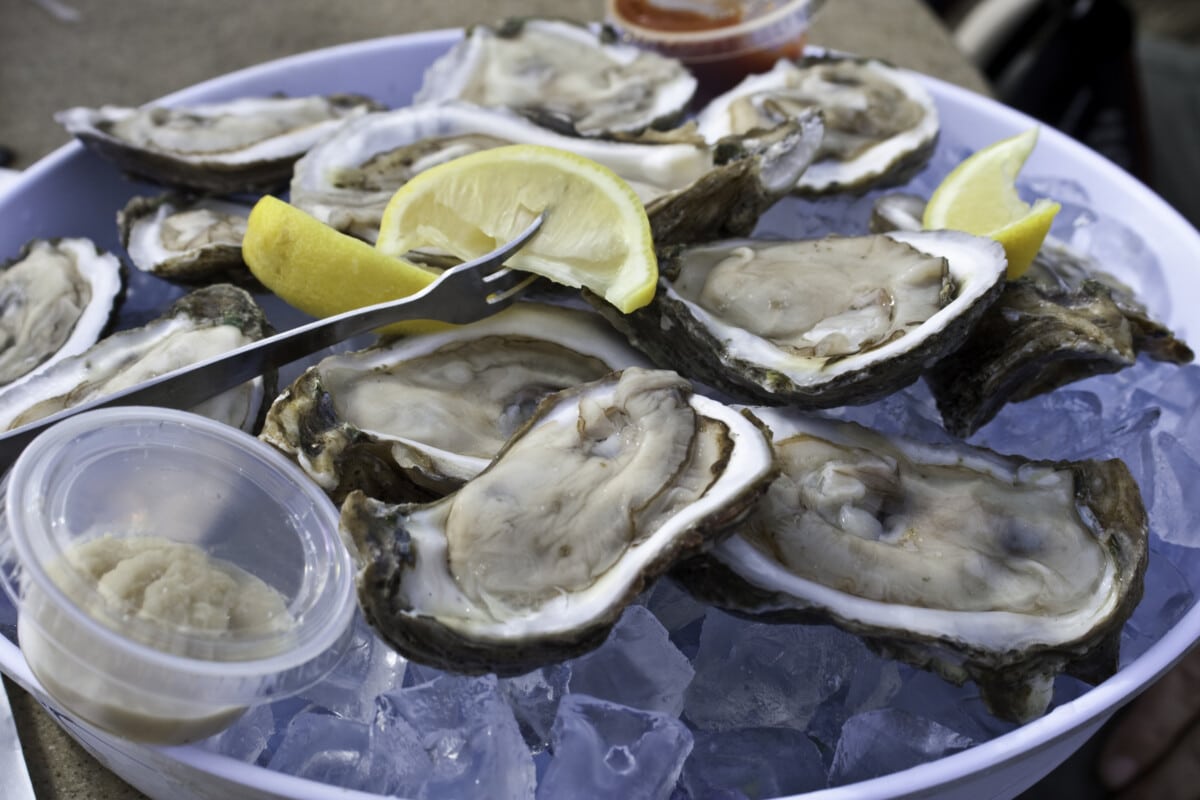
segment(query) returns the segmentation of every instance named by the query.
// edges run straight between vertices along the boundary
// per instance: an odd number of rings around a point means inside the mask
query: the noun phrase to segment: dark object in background
[[[0,145],[0,167],[7,167],[13,162],[15,155],[11,149]]]
[[[992,84],[1000,100],[1074,137],[1145,181],[1150,175],[1143,106],[1135,62],[1135,17],[1123,0],[1043,0],[1033,3],[1009,3],[1022,16],[998,45],[978,54],[977,64]],[[930,5],[950,23],[995,0],[930,0]]]

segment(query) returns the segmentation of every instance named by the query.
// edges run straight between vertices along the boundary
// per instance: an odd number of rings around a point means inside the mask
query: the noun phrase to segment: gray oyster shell
[[[798,61],[780,60],[769,72],[749,76],[726,93],[710,101],[697,117],[699,131],[709,141],[759,128],[772,126],[815,108],[821,109],[825,128],[823,143],[813,163],[797,183],[796,192],[810,194],[855,191],[902,183],[918,172],[931,157],[941,128],[932,97],[915,74],[877,60],[835,55],[810,56]]]
[[[12,387],[51,367],[59,361],[84,351],[98,340],[109,325],[120,299],[124,283],[122,264],[116,256],[102,251],[90,240],[81,238],[52,239],[28,242],[17,257],[0,268],[0,388]]]
[[[122,244],[135,268],[168,280],[187,282],[230,280],[249,284],[252,279],[243,259],[241,249],[251,208],[246,205],[210,197],[166,194],[153,197],[134,197],[118,212],[117,221]]]
[[[750,234],[760,217],[775,201],[789,193],[811,160],[821,136],[820,120],[815,113],[769,131],[727,139],[715,146],[681,136],[616,142],[569,137],[539,126],[507,110],[451,101],[416,105],[350,120],[297,161],[290,187],[290,202],[319,220],[339,230],[369,241],[376,239],[383,211],[394,192],[414,175],[444,161],[479,150],[515,143],[538,144],[567,150],[603,164],[628,181],[647,208],[655,241],[659,246]]]
[[[1053,237],[1048,238],[1023,277],[1006,283],[997,301],[983,316],[960,349],[931,368],[925,379],[933,392],[946,429],[957,436],[967,438],[993,418],[1005,404],[1028,399],[1092,375],[1112,373],[1133,365],[1141,352],[1158,361],[1181,364],[1192,361],[1193,351],[1164,325],[1156,321],[1130,288],[1099,268],[1094,261]],[[872,225],[876,229],[911,229],[919,226],[925,202],[910,195],[886,195],[875,202]]]
[[[571,135],[596,136],[637,133],[651,127],[666,127],[680,118],[698,83],[679,61],[620,42],[615,32],[606,26],[594,28],[562,20],[508,19],[495,26],[475,25],[468,29],[462,41],[428,67],[414,101],[420,103],[457,99],[480,105],[507,108],[528,117],[540,125]]]
[[[65,409],[262,338],[270,332],[264,313],[245,290],[226,284],[216,284],[197,290],[176,300],[161,316],[143,326],[114,333],[79,354],[64,359],[26,381],[0,392],[0,430],[12,429]],[[248,431],[255,429],[265,406],[264,397],[275,392],[273,372],[195,406],[195,412]]]
[[[479,323],[388,341],[366,350],[329,356],[305,371],[272,404],[259,437],[291,457],[338,502],[355,489],[389,502],[424,500],[445,495],[482,471],[545,395],[630,366],[642,366],[647,362],[594,313],[522,302]]]
[[[341,529],[358,565],[359,602],[367,620],[392,647],[411,659],[463,673],[521,674],[544,664],[586,652],[602,643],[623,610],[647,585],[679,559],[711,547],[752,508],[775,473],[769,442],[755,421],[708,398],[692,394],[689,384],[673,373],[632,369],[549,396],[485,471],[454,494],[428,505],[388,505],[353,492],[342,505]]]
[[[327,97],[248,97],[231,101],[178,107],[149,106],[138,108],[107,106],[96,108],[76,107],[57,113],[55,119],[91,150],[129,174],[181,189],[219,194],[265,191],[286,184],[293,164],[315,142],[346,119],[380,107],[370,99],[354,95],[335,95]]]
[[[954,683],[974,680],[993,715],[1022,722],[1045,712],[1056,674],[1065,671],[1091,683],[1104,680],[1116,671],[1121,629],[1141,597],[1148,552],[1148,522],[1137,485],[1122,461],[1038,462],[966,446],[929,445],[884,436],[857,425],[807,417],[780,409],[752,409],[771,429],[782,472],[753,519],[735,535],[705,555],[679,565],[673,574],[699,598],[740,614],[775,622],[830,622],[857,635],[885,655],[931,670]]]
[[[595,301],[595,306],[657,365],[673,369],[740,399],[815,409],[870,402],[914,382],[931,363],[953,350],[1001,291],[1006,263],[1000,246],[989,240],[953,232],[930,232],[795,241],[733,240],[685,248],[662,256],[657,294],[648,306],[622,316]],[[911,293],[915,301],[899,303]]]

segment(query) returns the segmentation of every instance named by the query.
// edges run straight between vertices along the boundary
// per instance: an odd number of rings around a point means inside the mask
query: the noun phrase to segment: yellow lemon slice
[[[647,304],[654,295],[658,272],[649,223],[643,204],[625,181],[603,165],[566,151],[538,145],[513,145],[485,150],[451,160],[418,174],[396,192],[385,210],[376,246],[382,253],[399,257],[416,248],[437,248],[465,260],[479,257],[515,237],[543,210],[549,211],[541,230],[507,263],[566,285],[588,288],[625,313]]]
[[[934,191],[925,209],[922,225],[927,229],[954,229],[995,239],[1004,247],[1008,261],[1007,277],[1014,280],[1026,271],[1040,248],[1060,207],[1059,203],[1046,199],[1038,199],[1031,206],[1020,198],[1015,187],[1016,177],[1036,144],[1038,130],[1034,128],[1013,137],[998,141],[978,151],[960,163]]]
[[[436,272],[384,254],[367,243],[339,232],[291,205],[271,196],[263,196],[251,211],[242,247],[243,258],[250,270],[261,283],[290,305],[315,317],[324,317],[414,294],[437,278]],[[444,327],[431,323],[403,323],[385,329],[386,334]]]

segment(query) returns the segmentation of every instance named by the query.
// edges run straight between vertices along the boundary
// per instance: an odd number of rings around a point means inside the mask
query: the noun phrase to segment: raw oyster
[[[1020,722],[1045,713],[1055,674],[1065,671],[1093,683],[1115,673],[1122,626],[1140,599],[1148,554],[1147,519],[1136,483],[1121,461],[1036,462],[961,445],[950,447],[889,438],[852,423],[831,422],[778,409],[751,410],[770,426],[781,471],[752,521],[708,554],[679,565],[674,574],[697,596],[736,612],[779,622],[831,622],[858,635],[886,655],[929,669],[953,682],[976,681],[992,714]]]
[[[418,103],[457,99],[483,106],[510,108],[543,126],[573,135],[596,136],[639,132],[647,128],[668,126],[680,117],[696,89],[696,80],[680,62],[618,41],[616,33],[606,25],[595,30],[568,21],[540,19],[509,19],[494,27],[475,25],[468,30],[463,40],[429,67],[414,101]]]
[[[915,75],[876,60],[831,56],[813,56],[798,61],[780,60],[770,72],[748,76],[742,83],[710,102],[697,117],[700,133],[709,141],[759,128],[773,126],[814,108],[821,109],[826,133],[816,158],[797,185],[798,192],[816,194],[850,190],[859,191],[882,185],[902,183],[922,168],[933,152],[940,129],[937,110],[930,95]]]
[[[752,508],[775,473],[770,445],[756,422],[711,399],[692,394],[690,385],[674,373],[633,368],[550,396],[484,472],[451,495],[429,505],[391,506],[352,492],[342,506],[341,527],[358,564],[359,601],[367,619],[393,647],[410,658],[458,672],[520,674],[545,663],[586,652],[602,643],[623,609],[651,581],[678,559],[707,549]]]
[[[542,397],[552,392],[601,377],[614,370],[645,364],[644,359],[596,316],[581,311],[523,303],[481,322],[436,333],[398,339],[363,351],[330,356],[305,372],[273,402],[259,437],[291,456],[338,502],[353,488],[392,502],[428,499],[446,494],[482,471],[511,435],[527,420]]]
[[[139,269],[169,280],[188,281],[223,278],[245,281],[250,277],[242,257],[241,246],[251,208],[245,205],[212,198],[168,194],[155,197],[135,197],[118,213],[117,220],[122,243],[134,265]]]
[[[947,430],[959,437],[968,437],[993,418],[1006,403],[1028,399],[1089,376],[1115,372],[1133,365],[1140,352],[1155,360],[1180,364],[1192,361],[1193,351],[1153,317],[1128,286],[1099,268],[1097,264],[1061,241],[1049,236],[1028,271],[1019,280],[1007,281],[998,299],[955,353],[935,364],[926,376]],[[922,199],[905,195],[887,195],[875,201],[872,224],[875,229],[919,227],[924,205]]]
[[[871,402],[916,380],[931,362],[951,351],[1000,292],[1006,264],[1002,248],[993,241],[955,232],[926,232],[795,241],[733,240],[687,248],[660,257],[659,289],[651,304],[628,315],[615,314],[596,303],[601,312],[658,366],[669,367],[737,397],[816,408]]]
[[[0,386],[8,387],[21,383],[63,359],[81,352],[96,342],[108,325],[118,303],[123,284],[122,265],[116,256],[101,251],[88,239],[35,240],[26,245],[18,256],[0,269]]]
[[[762,212],[790,191],[810,161],[822,134],[816,113],[789,124],[750,136],[731,138],[712,148],[697,140],[609,142],[565,136],[546,129],[504,109],[489,109],[463,103],[416,105],[351,120],[310,150],[295,166],[290,195],[291,203],[332,227],[370,241],[376,238],[383,210],[394,192],[415,174],[437,164],[474,151],[514,143],[538,144],[568,150],[605,165],[629,182],[648,209],[656,243],[662,245],[750,234]]]
[[[65,409],[256,340],[270,333],[264,313],[246,291],[230,285],[217,284],[197,290],[175,301],[162,316],[142,327],[123,331],[104,338],[80,354],[62,360],[24,382],[0,392],[0,430],[12,429]],[[192,410],[235,427],[252,430],[259,420],[265,392],[273,392],[273,375],[252,381],[204,402]]]
[[[285,184],[296,159],[343,120],[380,107],[368,98],[352,95],[336,95],[328,97],[260,97],[182,107],[149,106],[140,108],[105,106],[97,109],[77,107],[57,113],[55,119],[92,151],[111,161],[128,173],[170,186],[220,194],[268,190]]]

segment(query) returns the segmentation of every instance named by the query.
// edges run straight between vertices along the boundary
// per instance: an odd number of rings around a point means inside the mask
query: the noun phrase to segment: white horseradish
[[[267,583],[229,562],[209,556],[201,547],[152,536],[119,537],[106,535],[73,546],[47,570],[52,581],[88,618],[87,622],[59,607],[40,589],[30,584],[21,612],[18,634],[22,650],[31,668],[48,692],[72,713],[105,730],[130,739],[157,744],[180,744],[203,738],[221,730],[243,713],[246,707],[215,704],[189,690],[185,676],[181,674],[177,692],[170,696],[145,688],[164,685],[163,670],[170,670],[169,660],[139,658],[134,652],[140,645],[175,656],[218,662],[254,659],[273,655],[281,648],[277,634],[294,626],[285,597]]]

